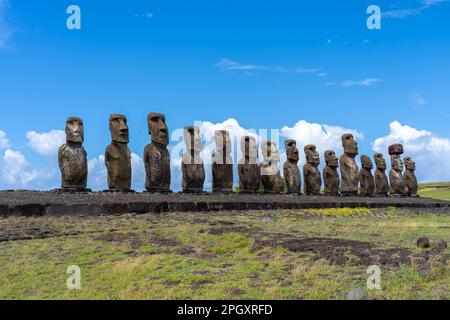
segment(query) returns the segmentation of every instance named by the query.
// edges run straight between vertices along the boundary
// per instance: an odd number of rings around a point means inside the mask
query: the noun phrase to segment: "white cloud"
[[[346,80],[341,82],[340,85],[343,87],[363,86],[369,87],[384,80],[380,79],[374,78],[365,78],[367,79],[355,81],[351,80]]]
[[[413,104],[418,105],[426,105],[427,103],[427,102],[422,96],[417,94],[413,94],[412,96],[411,94],[410,100]]]
[[[317,68],[298,68],[296,71],[296,73],[317,73],[321,70]]]
[[[6,133],[4,131],[0,130],[0,149],[4,149],[9,147],[10,145],[10,141],[7,137]]]
[[[29,146],[40,154],[46,156],[53,156],[57,154],[59,147],[65,143],[65,132],[61,130],[53,130],[43,133],[38,133],[34,131],[30,131],[26,133],[26,138],[27,136]]]
[[[234,61],[227,58],[223,58],[217,65],[218,67],[224,71],[230,71],[237,70],[244,71],[261,70],[265,70],[266,68],[262,66],[253,65],[249,64],[242,64]]]
[[[389,145],[396,143],[400,143],[404,145],[405,152],[405,156],[412,156],[417,165],[417,169],[416,173],[419,181],[445,181],[450,180],[450,163],[448,160],[450,157],[450,140],[447,138],[443,138],[427,130],[420,130],[406,125],[402,125],[399,121],[395,121],[390,124],[390,133],[386,136],[378,138],[373,142],[372,147],[375,152],[381,152],[388,158],[387,152]]]
[[[423,11],[427,9],[445,2],[448,2],[448,0],[421,0],[417,7],[413,8],[405,8],[395,9],[387,11],[385,11],[382,15],[383,18],[404,19],[409,17],[414,16],[420,15]]]

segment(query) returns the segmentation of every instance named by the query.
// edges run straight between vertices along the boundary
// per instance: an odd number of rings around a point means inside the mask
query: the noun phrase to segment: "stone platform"
[[[228,195],[208,194],[183,194],[179,193],[167,194],[132,193],[75,193],[77,194],[31,191],[0,191],[0,216],[36,216],[51,215],[55,216],[68,215],[106,215],[132,213],[191,212],[226,211],[235,210],[263,210],[296,209],[356,207],[381,208],[390,207],[431,209],[438,208],[440,212],[450,212],[450,202],[423,198],[381,198],[318,196],[274,195],[255,195],[233,194]]]

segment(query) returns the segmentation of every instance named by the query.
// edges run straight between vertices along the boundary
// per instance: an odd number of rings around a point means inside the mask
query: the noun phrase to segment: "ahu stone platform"
[[[37,216],[50,215],[54,216],[73,215],[109,215],[131,213],[141,214],[148,213],[177,212],[191,212],[263,210],[294,209],[357,207],[380,208],[390,207],[411,208],[436,209],[440,212],[450,213],[450,202],[423,198],[389,198],[347,197],[323,196],[273,195],[261,194],[255,195],[233,194],[224,195],[218,194],[183,194],[179,193],[165,194],[137,193],[65,193],[30,191],[0,191],[0,216]]]

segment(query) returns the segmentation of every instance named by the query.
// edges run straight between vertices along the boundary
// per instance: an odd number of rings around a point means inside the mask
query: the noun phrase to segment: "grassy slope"
[[[345,264],[332,263],[324,256],[318,256],[313,252],[295,252],[270,241],[280,237],[287,237],[291,239],[326,238],[346,240],[367,241],[377,249],[401,248],[416,252],[415,242],[418,237],[425,234],[432,238],[450,240],[450,215],[412,214],[391,209],[382,211],[346,209],[330,210],[288,211],[202,214],[155,215],[86,218],[11,218],[0,221],[0,233],[14,241],[0,242],[0,298],[13,299],[47,298],[66,299],[343,299],[349,290],[366,284],[366,266],[352,262],[351,256]],[[426,278],[421,278],[410,264],[398,266],[382,266],[382,290],[370,292],[373,296],[385,299],[450,298],[450,275],[448,271],[434,273]],[[82,290],[76,291],[66,289],[66,268],[70,265],[79,265],[82,271]],[[267,241],[266,245],[256,245],[258,241]],[[48,237],[40,240],[35,236]]]
[[[442,182],[438,183],[427,183],[421,184],[419,190],[419,194],[424,197],[428,197],[438,199],[445,200],[449,200],[450,202],[450,182]]]

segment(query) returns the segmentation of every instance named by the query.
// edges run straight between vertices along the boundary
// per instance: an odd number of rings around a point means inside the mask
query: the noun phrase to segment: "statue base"
[[[373,195],[373,197],[378,198],[390,197],[391,196],[387,193],[377,193]]]
[[[188,189],[183,189],[182,193],[193,194],[204,194],[204,192],[202,188],[190,188]]]
[[[60,193],[88,193],[92,192],[92,190],[84,187],[61,187],[63,188],[54,189],[53,192]]]
[[[130,189],[118,188],[112,188],[104,190],[101,192],[106,193],[135,193],[135,191]]]
[[[346,197],[351,197],[358,196],[358,192],[356,191],[341,191],[341,196]]]
[[[173,193],[172,190],[162,189],[157,189],[149,188],[151,189],[146,189],[145,193],[156,193],[165,194],[169,194]]]

